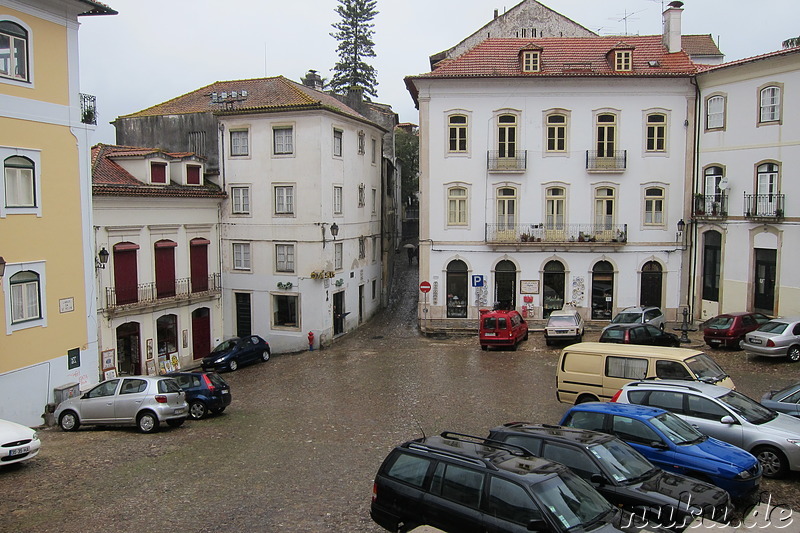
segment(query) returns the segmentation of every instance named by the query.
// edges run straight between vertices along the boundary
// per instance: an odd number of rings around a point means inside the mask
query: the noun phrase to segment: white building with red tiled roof
[[[540,319],[567,304],[575,305],[588,320],[607,321],[622,307],[642,304],[660,306],[672,321],[687,299],[683,275],[686,247],[678,231],[692,180],[693,140],[690,125],[694,123],[696,90],[692,80],[697,68],[681,46],[680,23],[681,9],[672,6],[665,11],[665,35],[647,36],[517,39],[487,39],[460,56],[439,62],[431,73],[406,78],[406,84],[420,111],[420,277],[433,285],[419,313],[432,327],[479,317],[479,309],[498,304],[519,309],[527,316]]]
[[[99,144],[92,148],[92,181],[94,236],[97,248],[108,261],[97,268],[98,330],[104,372],[128,375],[149,375],[187,366],[207,354],[223,336],[219,217],[220,206],[226,196],[220,186],[205,174],[205,160],[191,153],[170,153],[157,149]]]

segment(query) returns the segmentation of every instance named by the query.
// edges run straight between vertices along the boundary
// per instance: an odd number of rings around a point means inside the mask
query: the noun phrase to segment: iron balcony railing
[[[88,94],[80,93],[81,107],[81,123],[95,125],[97,124],[96,97]]]
[[[581,243],[585,242],[618,243],[627,243],[627,224],[547,224],[543,223],[533,224],[500,224],[486,224],[485,235],[486,242],[493,243]]]
[[[527,150],[511,151],[509,156],[509,151],[487,151],[487,167],[489,171],[504,172],[525,171],[527,166]]]
[[[764,218],[779,219],[784,217],[784,194],[744,194],[744,211],[745,217],[752,218]]]
[[[598,171],[621,171],[626,169],[627,161],[627,150],[609,151],[586,150],[586,166],[587,170]]]
[[[696,194],[694,198],[693,215],[696,218],[723,218],[728,216],[728,195],[724,190],[718,193],[710,194]]]
[[[139,304],[145,304],[171,298],[186,298],[192,295],[197,295],[221,291],[221,274],[217,273],[204,278],[193,284],[191,278],[176,279],[174,284],[163,284],[158,288],[155,282],[139,284],[135,287],[128,288],[106,287],[106,308],[113,308],[126,305]]]

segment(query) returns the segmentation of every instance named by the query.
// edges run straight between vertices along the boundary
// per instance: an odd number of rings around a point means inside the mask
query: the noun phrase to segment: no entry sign
[[[428,281],[424,281],[420,283],[419,287],[420,291],[424,293],[428,293],[431,289],[431,285]]]

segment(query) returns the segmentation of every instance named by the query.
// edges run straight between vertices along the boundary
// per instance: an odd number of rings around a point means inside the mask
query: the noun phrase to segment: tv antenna
[[[624,35],[628,35],[628,30],[627,26],[628,20],[638,20],[638,17],[634,17],[632,16],[639,13],[643,11],[642,10],[630,13],[625,10],[623,16],[620,18],[612,18],[608,20],[614,20],[618,22],[624,22]]]

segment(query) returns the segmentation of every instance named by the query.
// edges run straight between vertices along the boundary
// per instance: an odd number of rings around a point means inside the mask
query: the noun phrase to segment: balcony
[[[96,125],[97,123],[96,100],[96,96],[80,93],[81,109],[81,122],[85,124]]]
[[[527,150],[518,150],[513,152],[513,155],[508,155],[508,152],[492,151],[487,151],[487,167],[490,172],[525,172],[527,165]]]
[[[706,195],[700,194],[694,195],[693,218],[704,220],[721,220],[727,218],[728,214],[728,197],[725,191],[720,191],[719,193]]]
[[[600,172],[613,173],[625,171],[627,163],[627,150],[615,151],[600,151],[586,150],[586,169],[591,172]]]
[[[784,201],[785,199],[783,194],[744,194],[744,208],[743,210],[745,218],[765,220],[778,220],[784,218]]]
[[[567,244],[583,245],[583,243],[604,243],[618,245],[627,243],[627,224],[539,224],[486,224],[485,242],[489,243],[506,244]]]
[[[202,279],[200,283],[193,285],[191,278],[175,279],[174,291],[171,286],[166,291],[164,287],[157,288],[155,282],[140,284],[134,289],[118,289],[114,287],[106,287],[106,310],[117,310],[121,308],[140,308],[166,301],[187,300],[197,297],[206,297],[216,295],[221,292],[221,276],[217,273]]]

